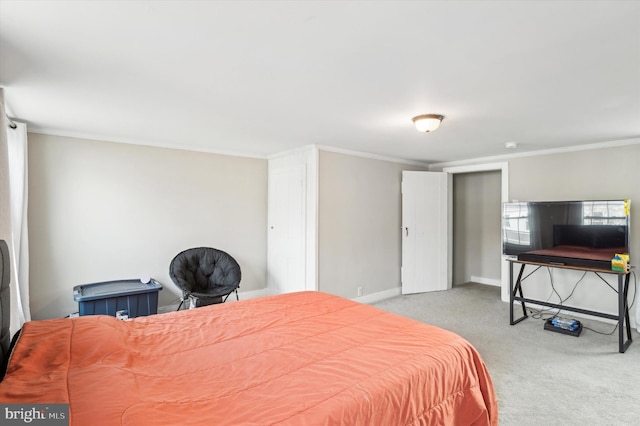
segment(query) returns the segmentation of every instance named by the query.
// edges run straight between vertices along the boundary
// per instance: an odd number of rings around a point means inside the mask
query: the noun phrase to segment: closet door
[[[284,293],[305,290],[306,268],[306,233],[306,168],[304,164],[276,168],[269,171],[268,244],[268,287],[272,293]]]
[[[402,188],[402,262],[401,277],[403,294],[451,289],[451,252],[450,241],[451,231],[449,186],[451,178],[447,173],[439,172],[425,172],[403,171]]]

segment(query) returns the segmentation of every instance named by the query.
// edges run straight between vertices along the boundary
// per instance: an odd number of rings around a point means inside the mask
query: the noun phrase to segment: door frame
[[[509,173],[508,162],[499,162],[497,163],[491,163],[461,166],[446,167],[441,170],[453,175],[457,174],[490,171],[501,171],[501,203],[509,202]],[[500,257],[503,261],[501,267],[501,300],[505,302],[509,302],[509,268],[501,249]],[[449,189],[449,196],[453,198],[453,184]],[[453,248],[453,242],[451,239],[450,244]]]

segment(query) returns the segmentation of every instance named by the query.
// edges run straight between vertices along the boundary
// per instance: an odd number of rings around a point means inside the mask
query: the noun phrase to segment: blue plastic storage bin
[[[127,311],[129,318],[156,314],[158,305],[158,294],[163,285],[152,279],[146,284],[137,279],[131,279],[79,285],[73,288],[74,300],[79,303],[79,315],[107,315],[116,316],[116,311]]]

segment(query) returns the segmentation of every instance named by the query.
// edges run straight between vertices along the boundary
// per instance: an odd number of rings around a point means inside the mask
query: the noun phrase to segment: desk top
[[[629,265],[629,268],[627,272],[619,271],[615,271],[610,269],[569,265],[561,263],[543,262],[539,262],[519,260],[516,258],[507,258],[507,262],[540,266],[557,268],[566,269],[570,269],[582,271],[586,271],[604,273],[623,275],[629,274],[636,266]]]

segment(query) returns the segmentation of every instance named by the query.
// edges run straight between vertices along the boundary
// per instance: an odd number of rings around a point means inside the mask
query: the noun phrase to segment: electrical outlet
[[[363,295],[363,287],[361,286],[360,285],[357,289],[357,296],[360,297]]]

